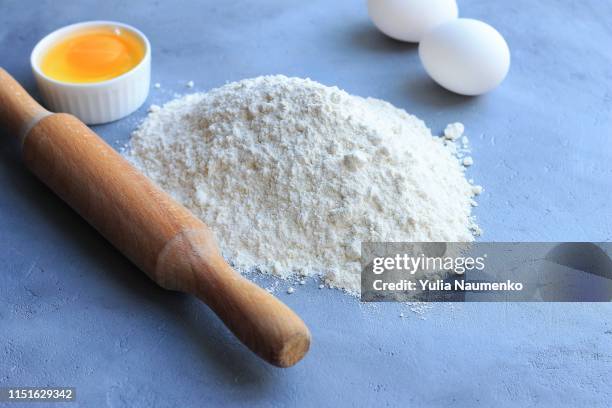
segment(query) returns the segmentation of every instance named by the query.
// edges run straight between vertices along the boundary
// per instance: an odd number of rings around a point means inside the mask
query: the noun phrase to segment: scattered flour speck
[[[464,126],[462,123],[456,122],[451,124],[450,124],[445,128],[444,133],[445,138],[449,140],[453,140],[453,141],[458,139],[463,136],[464,130]]]

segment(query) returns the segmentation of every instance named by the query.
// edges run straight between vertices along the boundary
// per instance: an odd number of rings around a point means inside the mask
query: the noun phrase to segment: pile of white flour
[[[208,224],[215,233],[225,257],[240,269],[256,268],[284,277],[296,274],[304,276],[323,275],[329,284],[358,294],[360,283],[360,245],[362,241],[472,241],[475,227],[470,217],[474,189],[465,178],[464,169],[454,154],[454,142],[434,136],[421,120],[381,100],[353,96],[335,87],[327,87],[311,80],[278,76],[265,76],[229,84],[206,93],[188,95],[151,109],[149,116],[134,133],[127,156],[132,163]]]

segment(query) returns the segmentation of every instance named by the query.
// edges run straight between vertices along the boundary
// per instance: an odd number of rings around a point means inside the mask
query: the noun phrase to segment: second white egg
[[[439,84],[445,88],[456,93],[473,96],[483,94],[495,88],[505,79],[510,67],[510,51],[506,42],[500,33],[488,24],[477,20],[469,19],[458,19],[443,24],[435,28],[424,36],[419,46],[419,54],[424,67],[428,74]]]

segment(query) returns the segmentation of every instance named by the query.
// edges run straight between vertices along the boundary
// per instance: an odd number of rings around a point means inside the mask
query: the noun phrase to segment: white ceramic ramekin
[[[30,60],[32,69],[44,101],[48,109],[55,112],[66,112],[74,115],[87,124],[99,124],[118,120],[132,113],[140,107],[147,98],[150,86],[151,52],[150,43],[144,34],[135,28],[125,24],[109,21],[91,21],[70,25],[59,29],[44,37],[33,49]],[[107,27],[118,28],[132,32],[141,40],[145,49],[145,54],[141,62],[131,70],[117,77],[106,81],[93,83],[72,83],[62,82],[51,78],[44,74],[40,68],[41,59],[49,48],[59,40],[77,31],[92,27]]]

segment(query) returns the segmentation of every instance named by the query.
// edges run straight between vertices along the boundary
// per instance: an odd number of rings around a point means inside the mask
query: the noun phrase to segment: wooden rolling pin
[[[30,170],[161,287],[194,294],[210,307],[245,345],[266,361],[279,367],[289,367],[298,362],[308,351],[310,343],[310,332],[301,319],[289,308],[273,296],[235,272],[223,259],[211,231],[203,222],[157,187],[91,130],[74,116],[62,113],[54,114],[45,110],[4,70],[0,67],[0,124],[4,125],[8,133],[20,138],[23,160]]]

